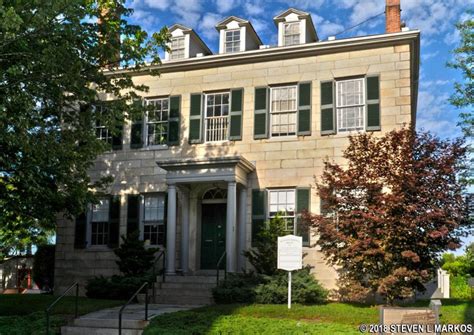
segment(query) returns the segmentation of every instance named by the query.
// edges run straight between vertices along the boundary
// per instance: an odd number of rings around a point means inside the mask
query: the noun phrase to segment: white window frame
[[[366,105],[367,101],[366,96],[366,77],[358,77],[360,78],[355,78],[340,80],[336,80],[336,108],[337,132],[340,133],[353,132],[364,131],[366,126]],[[362,95],[360,103],[345,104],[341,103],[340,88],[342,84],[353,81],[357,81],[361,83],[362,90],[361,91]],[[350,127],[343,124],[344,116],[343,112],[352,108],[358,108],[361,114],[361,125]]]
[[[147,193],[141,195],[140,212],[140,218],[139,216],[140,224],[140,239],[146,242],[146,245],[153,246],[162,246],[162,244],[153,244],[150,239],[145,239],[145,230],[146,226],[156,227],[157,241],[159,241],[160,227],[162,230],[163,237],[162,235],[163,245],[166,241],[166,237],[165,220],[167,214],[165,211],[166,208],[165,205],[166,198],[164,193]],[[146,198],[150,197],[158,197],[159,202],[161,198],[163,201],[163,217],[156,220],[146,220]]]
[[[301,44],[301,24],[300,20],[295,22],[285,22],[283,25],[283,45],[285,46],[289,46]],[[298,33],[293,33],[289,34],[288,35],[286,31],[288,26],[297,26],[298,28]],[[297,36],[297,39],[296,43],[287,43],[287,38],[292,38],[294,40],[295,36]]]
[[[241,50],[240,46],[241,44],[241,38],[242,38],[240,29],[233,29],[229,30],[224,31],[224,53],[231,53],[240,52]],[[233,38],[231,41],[227,41],[227,34],[228,34],[231,33]],[[235,34],[236,33],[240,34],[238,40],[234,40]]]
[[[230,118],[231,96],[230,91],[221,92],[205,93],[204,96],[205,101],[204,108],[204,134],[205,142],[213,143],[218,142],[224,142],[229,140],[230,126]],[[215,112],[215,107],[219,105],[221,109],[220,116],[208,116],[207,109],[208,111],[208,96],[216,96],[218,95],[228,95],[227,111],[227,115],[223,115],[222,109],[226,104],[221,103],[220,105],[213,104],[214,108],[213,115]],[[209,139],[209,123],[212,122],[226,126],[220,127],[223,130],[217,131],[217,134],[212,134],[211,139]]]
[[[185,57],[185,51],[186,47],[185,42],[186,42],[184,36],[178,36],[180,37],[175,37],[171,38],[170,49],[169,56],[170,54],[170,60],[184,59]],[[174,47],[173,48],[173,44],[178,45]],[[182,40],[182,48],[180,44]]]
[[[97,139],[111,145],[113,141],[113,137],[111,132],[107,127],[103,125],[96,119],[95,122],[94,127],[95,131],[95,135]],[[95,114],[99,113],[103,113],[107,111],[107,107],[106,107],[101,104],[97,105],[92,106],[95,110]],[[100,131],[100,135],[98,135],[98,131]]]
[[[89,246],[94,247],[98,247],[107,246],[109,242],[110,235],[109,231],[110,225],[110,209],[111,203],[110,198],[106,197],[102,197],[97,200],[107,202],[107,213],[106,211],[107,219],[106,221],[97,221],[94,217],[94,212],[97,204],[90,204],[90,213],[88,217],[88,228],[89,226],[88,232]],[[104,235],[103,240],[104,243],[93,243],[93,235],[99,233],[94,233],[94,223],[102,224],[102,230],[100,234]]]
[[[296,210],[296,189],[294,188],[282,188],[280,189],[268,189],[267,192],[267,211],[268,219],[274,218],[277,215],[273,214],[270,213],[272,213],[271,209],[272,203],[271,199],[272,193],[277,193],[277,197],[280,192],[292,192],[294,201],[293,206],[293,215],[281,215],[280,217],[284,219],[286,222],[286,231],[293,233],[291,234],[296,234],[297,224],[296,219],[297,215]],[[288,229],[288,223],[291,219],[293,228],[292,229]],[[277,206],[281,203],[277,202]],[[288,205],[288,202],[285,203]]]
[[[149,122],[149,115],[150,111],[146,111],[143,120],[142,132],[143,140],[144,147],[149,147],[166,148],[168,143],[169,135],[169,119],[170,105],[170,101],[169,97],[161,97],[159,98],[148,98],[144,101],[147,107],[151,102],[154,102],[160,100],[165,101],[166,99],[168,106],[167,113],[167,117],[165,121],[157,121]],[[164,143],[160,143],[156,144],[157,143],[149,144],[149,129],[148,127],[150,123],[157,124],[166,124],[166,138]],[[163,112],[163,108],[161,112]]]
[[[297,131],[298,115],[297,110],[298,112],[298,85],[288,85],[286,86],[279,86],[270,88],[270,120],[269,125],[270,123],[269,132],[270,138],[293,138],[297,136]],[[273,105],[273,101],[274,90],[289,89],[294,87],[295,91],[295,109],[293,110],[288,109],[284,110],[275,111]],[[273,135],[273,115],[278,115],[276,114],[280,114],[280,119],[282,114],[293,114],[295,119],[294,128],[294,134],[281,135]],[[287,123],[287,127],[290,127],[290,123]],[[288,101],[292,101],[289,98]],[[281,128],[281,123],[280,126]]]

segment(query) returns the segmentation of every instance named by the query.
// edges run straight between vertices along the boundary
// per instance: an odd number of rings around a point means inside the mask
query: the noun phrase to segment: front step
[[[107,328],[85,327],[69,326],[61,327],[61,335],[118,335],[118,327],[114,328]],[[140,335],[143,333],[143,329],[128,329],[122,328],[122,335]]]

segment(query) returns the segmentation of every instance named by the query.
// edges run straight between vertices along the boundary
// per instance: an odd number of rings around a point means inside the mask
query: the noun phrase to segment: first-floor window
[[[293,234],[295,230],[295,189],[282,189],[278,190],[268,190],[268,203],[269,209],[268,207],[269,218],[273,218],[278,215],[285,220],[286,228],[287,232]]]
[[[109,214],[110,200],[106,198],[101,198],[97,204],[92,204],[91,229],[91,245],[107,245],[109,238]]]
[[[336,99],[337,121],[337,132],[358,131],[365,129],[365,106],[366,102],[365,95],[365,78],[356,78],[358,79],[342,80],[336,82]]]
[[[145,142],[147,146],[159,145],[163,145],[167,143],[168,139],[168,128],[169,106],[169,98],[161,98],[159,99],[148,99],[146,102],[147,106],[152,106],[151,110],[148,111],[146,117],[146,140]]]
[[[143,240],[148,241],[150,245],[164,245],[165,237],[165,227],[164,223],[165,211],[165,199],[164,194],[154,194],[150,195],[144,195],[143,230]]]
[[[275,87],[271,88],[271,137],[292,136],[296,135],[297,107],[297,86],[286,86],[284,87]]]
[[[224,93],[212,93],[206,94],[205,105],[205,127],[206,141],[210,142],[213,141],[221,141],[228,140],[229,112],[229,92]]]

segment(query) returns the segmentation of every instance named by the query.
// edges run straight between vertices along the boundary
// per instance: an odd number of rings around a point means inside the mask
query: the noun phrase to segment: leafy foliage
[[[158,249],[156,248],[145,248],[144,242],[138,238],[138,231],[125,236],[121,236],[123,243],[113,251],[120,260],[116,261],[120,271],[126,276],[140,276],[145,274],[153,265],[155,254]]]
[[[278,215],[275,217],[270,219],[259,233],[256,240],[253,248],[244,252],[245,256],[253,266],[258,274],[272,275],[278,272],[277,265],[278,237],[286,235],[287,233],[284,219]]]
[[[441,261],[442,263],[442,268],[447,271],[450,275],[455,276],[474,276],[474,253],[472,252],[472,248],[474,245],[474,243],[470,243],[472,244],[466,249],[466,253],[464,255],[456,256],[454,254],[448,253],[444,254]]]
[[[393,130],[382,137],[365,134],[350,137],[350,144],[343,154],[348,163],[345,167],[326,161],[322,178],[317,182],[318,191],[323,203],[323,211],[333,214],[323,215],[304,214],[304,219],[316,228],[320,236],[317,242],[329,263],[340,266],[340,286],[362,294],[377,293],[385,297],[388,302],[412,296],[415,290],[424,291],[423,284],[431,278],[437,265],[435,260],[440,252],[459,247],[460,237],[468,233],[470,227],[466,224],[466,206],[462,192],[465,186],[458,178],[464,171],[462,165],[466,151],[459,139],[453,142],[440,140],[426,133],[416,133],[409,129]]]
[[[51,290],[54,286],[54,278],[55,256],[55,245],[42,245],[37,247],[38,248],[34,256],[33,265],[33,280],[41,289],[46,290]]]
[[[452,276],[451,274],[450,279],[450,298],[455,299],[460,299],[467,300],[472,299],[472,293],[473,295],[471,288],[468,284],[467,277],[462,275]]]
[[[133,82],[131,75],[142,69],[148,59],[155,65],[160,63],[158,52],[170,38],[166,28],[150,36],[138,26],[128,24],[126,19],[133,11],[125,7],[125,0],[54,0],[20,1],[5,0],[0,2],[0,112],[0,254],[9,254],[14,248],[21,249],[29,245],[43,243],[54,229],[58,211],[72,216],[83,211],[86,203],[93,201],[92,189],[101,191],[111,179],[91,180],[87,173],[97,155],[109,148],[108,144],[97,139],[92,125],[97,122],[107,127],[111,133],[116,134],[124,119],[143,112],[142,107],[131,102],[148,88]],[[107,113],[101,113],[100,108],[91,108],[100,104],[100,98],[106,95],[115,97],[113,101],[107,104]],[[152,75],[158,74],[156,70],[147,70]],[[118,70],[118,65],[129,71]]]

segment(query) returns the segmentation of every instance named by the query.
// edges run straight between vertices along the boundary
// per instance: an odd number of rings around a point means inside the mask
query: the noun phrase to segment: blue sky
[[[175,23],[180,23],[194,29],[215,53],[218,47],[218,36],[215,26],[217,22],[230,15],[238,16],[251,21],[264,44],[276,45],[277,31],[271,18],[290,7],[296,8],[311,13],[319,38],[323,40],[380,13],[384,12],[385,0],[273,0],[207,0],[128,0],[128,6],[136,10],[129,21],[139,24],[150,32],[156,31],[165,25],[170,26]],[[458,121],[458,110],[448,104],[448,98],[453,91],[453,83],[460,78],[460,73],[445,66],[446,62],[452,58],[451,50],[459,44],[459,37],[453,24],[467,16],[466,10],[474,7],[474,0],[401,0],[402,19],[410,29],[420,29],[422,36],[420,80],[417,122],[417,127],[432,131],[442,137],[455,137],[461,133],[456,125]],[[341,35],[337,38],[383,33],[385,16],[381,15],[364,24]]]
[[[251,21],[257,33],[265,44],[275,45],[277,41],[277,30],[272,20],[274,16],[291,7],[310,12],[320,40],[326,40],[328,36],[338,34],[346,29],[384,12],[385,0],[273,0],[174,0],[128,0],[127,5],[135,10],[129,22],[139,24],[149,32],[157,31],[164,25],[170,26],[176,23],[184,24],[197,32],[214,53],[218,50],[218,34],[215,28],[216,23],[228,16],[235,15]],[[446,67],[446,62],[453,58],[451,51],[459,44],[460,39],[455,27],[455,23],[468,17],[466,10],[474,7],[474,0],[401,0],[402,19],[410,29],[421,29],[421,62],[417,122],[417,127],[431,131],[443,138],[452,138],[460,135],[461,131],[457,126],[459,110],[449,104],[448,99],[453,91],[454,82],[461,79],[461,73]],[[379,16],[358,27],[338,36],[340,38],[383,33],[385,28],[385,15]]]

